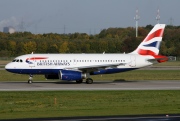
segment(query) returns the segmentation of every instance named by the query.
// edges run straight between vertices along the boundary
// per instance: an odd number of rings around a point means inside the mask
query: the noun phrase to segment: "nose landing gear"
[[[33,75],[30,74],[29,76],[28,83],[31,84],[33,83],[32,79],[33,81]]]

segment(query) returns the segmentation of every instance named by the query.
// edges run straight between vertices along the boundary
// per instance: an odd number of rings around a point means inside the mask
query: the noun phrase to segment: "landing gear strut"
[[[33,81],[31,80],[33,79],[33,75],[30,74],[29,77],[28,82],[30,85]]]

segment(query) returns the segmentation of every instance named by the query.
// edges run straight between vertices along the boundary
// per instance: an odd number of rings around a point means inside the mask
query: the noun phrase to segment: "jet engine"
[[[61,70],[60,73],[60,79],[63,80],[69,80],[67,81],[76,80],[80,80],[86,78],[86,74],[83,74],[82,72],[71,70]]]

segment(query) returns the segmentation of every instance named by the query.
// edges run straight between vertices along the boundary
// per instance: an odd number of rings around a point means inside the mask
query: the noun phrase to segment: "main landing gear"
[[[33,83],[32,78],[33,80],[33,75],[30,74],[29,77],[28,82],[29,84]]]
[[[93,79],[89,78],[87,78],[86,81],[87,84],[92,84],[93,83]],[[79,84],[83,82],[83,79],[79,80],[75,80],[77,81],[75,82]]]
[[[94,79],[90,78],[90,73],[86,73],[87,76],[86,81],[87,84],[92,84],[93,82],[93,80]]]
[[[93,83],[93,79],[89,78],[87,78],[86,81],[87,84],[92,84]]]

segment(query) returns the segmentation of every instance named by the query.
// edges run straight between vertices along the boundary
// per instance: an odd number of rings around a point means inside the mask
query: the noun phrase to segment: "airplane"
[[[140,44],[133,52],[126,54],[125,53],[121,54],[109,54],[105,53],[99,54],[57,54],[28,54],[17,57],[11,62],[6,65],[5,68],[9,72],[21,74],[29,74],[28,83],[32,83],[33,76],[38,74],[45,75],[45,79],[57,79],[71,81],[75,81],[78,83],[82,83],[84,78],[87,84],[93,84],[93,79],[89,75],[107,74],[118,73],[133,70],[152,65],[154,62],[159,63],[168,61],[168,57],[159,55],[159,49],[165,27],[165,24],[156,24],[153,28],[145,38]]]

